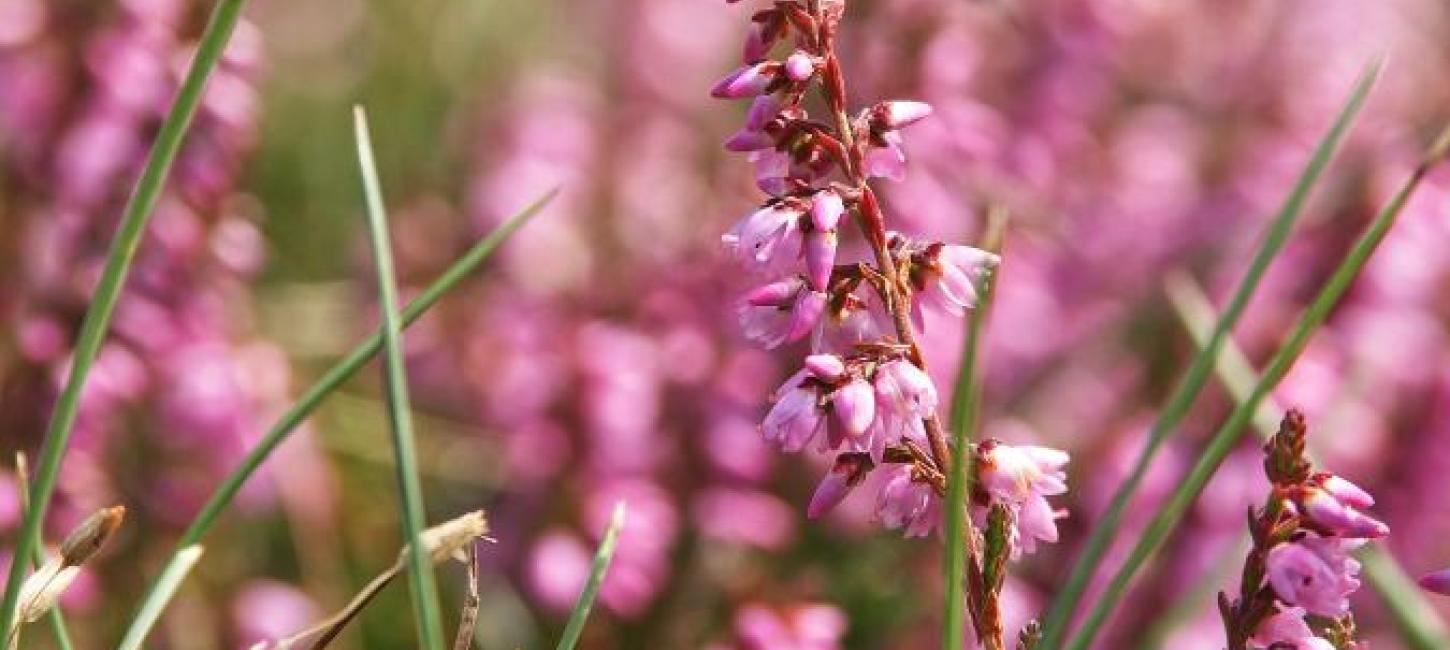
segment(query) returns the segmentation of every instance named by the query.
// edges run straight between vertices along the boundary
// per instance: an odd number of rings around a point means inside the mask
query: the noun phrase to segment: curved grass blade
[[[981,288],[979,301],[970,318],[953,395],[951,418],[953,441],[951,470],[948,479],[946,546],[944,562],[947,590],[945,605],[942,644],[943,649],[958,650],[965,645],[966,592],[969,535],[975,534],[968,527],[965,504],[971,469],[970,457],[966,453],[975,431],[980,399],[980,384],[977,380],[977,367],[980,361],[982,334],[988,319],[1001,266],[987,277]],[[987,231],[982,245],[984,249],[999,253],[1006,223],[1006,212],[995,209],[989,216]]]
[[[610,566],[618,541],[619,534],[625,522],[626,506],[625,502],[619,502],[613,510],[610,521],[594,557],[590,575],[573,609],[557,646],[557,650],[572,650],[578,642],[600,587]]]
[[[1380,544],[1371,544],[1360,548],[1356,553],[1362,564],[1367,582],[1379,594],[1390,613],[1401,641],[1411,650],[1434,650],[1450,647],[1450,631],[1424,596],[1398,563]],[[1174,275],[1169,278],[1167,290],[1178,316],[1197,344],[1203,345],[1208,335],[1208,324],[1214,317],[1212,305],[1200,287],[1184,275]],[[1237,402],[1246,402],[1258,380],[1257,374],[1243,352],[1231,340],[1226,343],[1217,368],[1218,378]],[[1272,437],[1277,427],[1272,412],[1281,410],[1270,396],[1254,417],[1254,426],[1263,440]]]
[[[208,78],[215,67],[236,24],[244,0],[220,0],[212,14],[199,43],[196,53],[173,103],[162,124],[124,211],[77,339],[69,375],[58,399],[46,433],[34,484],[31,490],[33,507],[27,512],[12,557],[29,558],[40,544],[41,528],[77,416],[83,387],[108,331],[111,319],[141,240],[187,130],[201,100]],[[20,586],[26,572],[26,562],[18,561],[11,564],[0,606],[0,630],[9,630],[14,621]]]
[[[179,552],[201,541],[237,495],[245,483],[260,467],[276,448],[336,390],[382,349],[381,333],[374,332],[310,386],[292,407],[281,416],[235,469],[223,480],[183,534],[176,550],[162,571],[162,576],[180,562]],[[549,204],[557,194],[558,190],[551,190],[495,229],[471,248],[410,303],[401,313],[402,325],[406,327],[414,323],[479,266],[505,241]],[[143,601],[143,608],[161,596],[158,583],[151,587]]]
[[[1450,127],[1438,137],[1420,164],[1379,212],[1342,261],[1302,315],[1283,344],[1271,359],[1262,376],[1246,399],[1238,405],[1215,434],[1187,476],[1151,522],[1088,616],[1081,630],[1068,647],[1077,650],[1085,650],[1123,596],[1137,571],[1163,543],[1220,465],[1241,439],[1244,427],[1250,422],[1262,403],[1287,373],[1312,336],[1355,279],[1395,222],[1399,214],[1429,170],[1450,150]]]
[[[1074,566],[1067,582],[1057,596],[1045,619],[1042,649],[1058,648],[1067,635],[1067,629],[1090,582],[1119,531],[1124,512],[1143,480],[1153,459],[1167,438],[1184,419],[1207,382],[1215,357],[1256,291],[1268,267],[1282,249],[1314,186],[1320,178],[1361,109],[1381,69],[1381,59],[1375,59],[1365,67],[1332,127],[1318,143],[1307,165],[1274,219],[1247,272],[1240,282],[1218,322],[1208,345],[1196,356],[1148,434],[1148,438],[1129,475],[1114,494],[1109,506],[1093,530]]]
[[[393,448],[396,457],[395,471],[401,505],[402,527],[408,543],[409,580],[421,647],[431,650],[444,650],[444,638],[434,573],[422,535],[426,522],[421,482],[418,476],[415,441],[402,345],[401,325],[397,309],[397,287],[386,214],[365,112],[361,106],[354,106],[354,122],[358,161],[365,197],[370,237],[373,249],[385,356],[384,372]]]
[[[152,597],[146,601],[118,646],[118,650],[140,650],[145,639],[184,580],[200,559],[203,553],[203,546],[195,545],[186,548],[175,554],[159,578]]]

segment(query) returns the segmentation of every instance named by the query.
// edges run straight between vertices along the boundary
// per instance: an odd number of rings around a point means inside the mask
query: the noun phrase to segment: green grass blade
[[[958,650],[965,645],[967,542],[969,533],[966,515],[967,486],[970,479],[970,458],[965,454],[975,430],[980,400],[980,385],[977,379],[977,368],[980,362],[982,334],[988,320],[1000,268],[988,275],[980,290],[978,304],[971,314],[953,394],[951,418],[953,441],[951,470],[948,479],[946,546],[944,564],[947,589],[945,604],[942,644],[943,650]],[[989,217],[987,232],[983,245],[984,249],[1000,252],[1002,233],[1005,228],[1006,212],[994,211]]]
[[[146,227],[202,96],[208,78],[215,67],[235,26],[244,0],[221,0],[217,5],[202,36],[193,60],[174,101],[159,130],[139,178],[127,203],[77,340],[69,376],[57,402],[47,430],[34,484],[31,490],[33,506],[28,512],[15,546],[13,558],[29,558],[40,544],[41,527],[55,487],[63,457],[77,417],[83,387],[107,333],[112,316]],[[26,561],[12,562],[0,607],[0,630],[10,630],[16,612],[20,585],[26,573]]]
[[[1313,188],[1317,183],[1362,107],[1381,69],[1381,61],[1377,59],[1366,65],[1334,124],[1317,145],[1307,165],[1274,219],[1247,272],[1236,289],[1215,329],[1209,344],[1196,356],[1148,434],[1148,438],[1129,475],[1116,491],[1102,517],[1095,525],[1064,586],[1055,599],[1045,621],[1042,648],[1050,649],[1060,647],[1083,595],[1120,529],[1124,512],[1146,475],[1152,461],[1166,439],[1184,419],[1207,382],[1216,356],[1224,340],[1237,322],[1259,285],[1270,264],[1281,251]]]
[[[1241,439],[1245,425],[1250,423],[1261,404],[1287,373],[1314,333],[1360,272],[1391,227],[1422,179],[1450,146],[1450,129],[1446,130],[1420,165],[1379,212],[1308,307],[1268,365],[1246,400],[1238,405],[1215,434],[1185,479],[1158,512],[1092,610],[1079,633],[1068,647],[1078,650],[1085,650],[1125,593],[1137,571],[1163,543],[1220,465]]]
[[[365,112],[361,106],[354,106],[354,121],[358,160],[365,198],[370,236],[374,253],[385,358],[384,371],[392,439],[396,459],[395,470],[401,504],[402,528],[408,542],[408,572],[421,647],[431,650],[443,650],[445,644],[433,566],[421,534],[426,526],[425,508],[417,466],[416,451],[399,316],[397,310],[397,287],[386,214]]]
[[[1411,650],[1434,650],[1450,647],[1450,632],[1416,584],[1381,544],[1370,544],[1360,548],[1357,554],[1363,566],[1366,580],[1381,597],[1390,613],[1401,641]],[[1208,328],[1214,317],[1213,308],[1203,291],[1186,276],[1176,275],[1170,277],[1167,288],[1170,298],[1181,321],[1200,346],[1207,340]],[[1246,402],[1259,379],[1251,364],[1241,350],[1230,340],[1225,345],[1217,370],[1220,381],[1237,402]],[[1269,396],[1253,421],[1260,438],[1267,440],[1276,432],[1277,424],[1271,413],[1282,410]]]
[[[124,637],[118,646],[118,650],[140,650],[145,639],[184,580],[200,559],[203,553],[203,547],[197,545],[188,547],[177,553],[162,573],[154,590],[153,597],[147,599]]]
[[[381,332],[374,332],[309,387],[291,408],[281,416],[235,469],[221,483],[185,531],[174,554],[163,569],[162,576],[180,561],[179,552],[201,541],[240,491],[242,487],[281,443],[320,406],[323,401],[380,352],[382,347]],[[406,307],[401,314],[404,327],[413,324],[478,267],[505,241],[549,204],[557,194],[557,190],[552,190],[526,207],[473,246]],[[143,600],[143,607],[159,596],[158,585],[154,585]]]
[[[557,646],[557,650],[572,650],[578,642],[601,585],[610,566],[618,541],[618,537],[625,521],[626,507],[625,502],[619,502],[614,508],[610,521],[594,557],[590,575],[573,609]]]

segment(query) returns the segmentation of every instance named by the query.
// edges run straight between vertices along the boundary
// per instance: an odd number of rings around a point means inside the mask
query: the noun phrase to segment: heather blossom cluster
[[[1239,597],[1232,601],[1220,593],[1220,606],[1230,650],[1296,648],[1307,650],[1331,650],[1358,647],[1354,639],[1355,625],[1348,598],[1360,587],[1360,564],[1350,554],[1370,540],[1385,537],[1390,531],[1385,524],[1362,511],[1376,502],[1368,492],[1344,478],[1327,472],[1315,472],[1305,453],[1307,426],[1301,412],[1290,410],[1274,437],[1266,445],[1265,472],[1272,485],[1267,503],[1249,518],[1254,545],[1245,564]]]
[[[999,262],[999,255],[977,248],[912,237],[890,230],[869,178],[903,179],[906,159],[901,130],[930,116],[931,106],[917,101],[883,101],[852,116],[847,114],[845,82],[835,50],[835,36],[846,2],[780,1],[752,16],[741,65],[712,88],[715,98],[752,99],[743,127],[725,142],[726,149],[749,155],[758,188],[768,196],[760,207],[738,221],[721,239],[729,255],[761,283],[740,300],[740,321],[747,337],[770,349],[805,340],[811,349],[802,366],[771,395],[771,407],[760,428],[765,439],[784,451],[834,453],[836,458],[808,505],[808,515],[816,518],[832,510],[877,467],[888,474],[878,495],[877,516],[883,525],[922,537],[941,527],[950,444],[936,415],[940,397],[916,340],[926,327],[926,311],[960,317],[977,304],[982,287]],[[983,526],[992,507],[1009,512],[1012,557],[1034,550],[1038,541],[1057,541],[1056,512],[1046,498],[1064,493],[1067,453],[1039,447],[1015,447],[988,439],[972,449],[979,476],[970,504],[974,521]],[[871,255],[849,260],[842,246],[845,225],[855,220]],[[814,90],[827,110],[823,119],[814,119],[806,107]]]

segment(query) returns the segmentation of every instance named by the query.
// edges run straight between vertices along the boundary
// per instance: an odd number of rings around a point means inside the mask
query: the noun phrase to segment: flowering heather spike
[[[1381,523],[1355,510],[1352,504],[1373,504],[1373,497],[1355,485],[1325,472],[1315,474],[1305,452],[1308,429],[1302,412],[1290,410],[1277,431],[1265,445],[1264,470],[1273,487],[1264,507],[1249,514],[1250,533],[1254,544],[1244,564],[1239,597],[1233,600],[1221,594],[1220,610],[1228,637],[1229,650],[1287,647],[1302,648],[1347,648],[1339,640],[1352,644],[1353,620],[1349,613],[1349,597],[1360,585],[1360,564],[1349,554],[1372,538],[1385,536],[1389,530]],[[1336,620],[1336,625],[1317,638],[1304,620],[1305,613]]]
[[[872,461],[864,455],[855,453],[846,453],[839,456],[830,470],[818,485],[807,508],[807,516],[812,519],[819,518],[833,509],[861,482],[872,467]]]

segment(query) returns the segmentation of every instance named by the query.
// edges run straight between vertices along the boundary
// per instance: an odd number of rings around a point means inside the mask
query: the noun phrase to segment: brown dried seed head
[[[126,510],[124,506],[117,505],[99,510],[88,517],[67,536],[60,547],[61,558],[63,566],[80,566],[90,559],[108,540],[119,528],[124,520]]]

